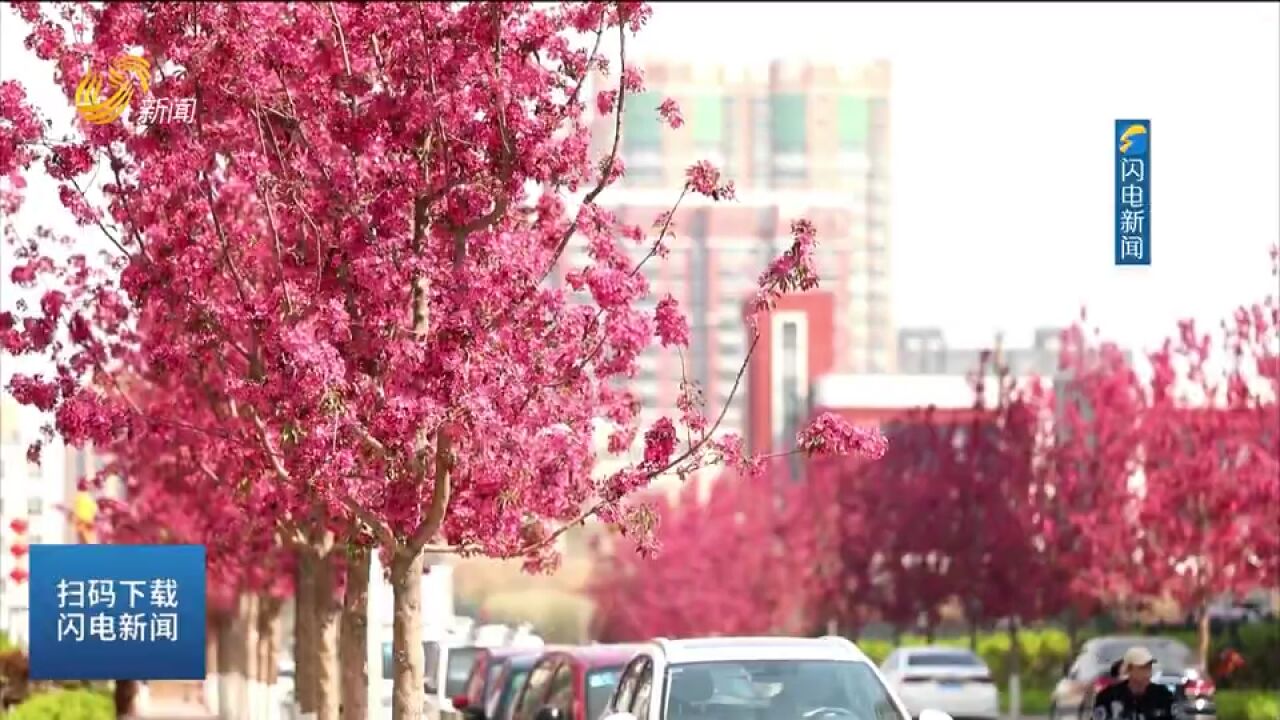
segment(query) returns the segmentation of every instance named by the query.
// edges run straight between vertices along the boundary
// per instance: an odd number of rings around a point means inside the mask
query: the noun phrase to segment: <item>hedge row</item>
[[[1228,676],[1215,678],[1215,682],[1223,689],[1247,689],[1270,690],[1280,689],[1280,621],[1239,625],[1235,632],[1225,630],[1213,634],[1210,658],[1217,658],[1229,647],[1242,655],[1244,664]],[[1022,687],[1051,687],[1060,679],[1064,666],[1073,659],[1068,634],[1056,629],[1024,630],[1019,633]],[[995,681],[1003,687],[1007,685],[1010,665],[1011,647],[1008,632],[991,632],[978,635],[976,651],[991,669]],[[857,644],[874,662],[881,663],[894,648],[892,642],[881,640],[860,640]],[[937,638],[932,644],[944,646],[969,648],[968,637]],[[1196,634],[1178,631],[1161,635],[1176,637],[1194,650],[1197,644]],[[909,635],[902,638],[902,645],[908,647],[929,644],[923,636]],[[1082,643],[1088,636],[1082,635],[1077,642]],[[1269,720],[1280,720],[1279,714]]]
[[[6,720],[114,720],[116,716],[113,699],[103,691],[79,689],[77,690],[58,690],[36,694],[11,710]]]
[[[1022,687],[1051,687],[1060,677],[1064,666],[1070,659],[1070,639],[1064,631],[1051,629],[1039,630],[1024,630],[1019,632],[1019,645],[1021,665]],[[983,633],[978,636],[976,652],[990,668],[994,679],[1000,686],[1006,687],[1011,663],[1011,643],[1007,632]],[[856,643],[874,662],[881,663],[895,647],[891,642],[880,640],[861,640]],[[968,648],[970,639],[966,637],[936,638],[932,644],[942,646]],[[931,644],[922,636],[909,635],[902,638],[902,646],[909,647]]]

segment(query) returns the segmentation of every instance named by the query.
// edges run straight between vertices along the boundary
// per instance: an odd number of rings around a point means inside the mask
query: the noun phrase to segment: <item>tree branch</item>
[[[435,458],[435,474],[431,502],[425,517],[409,541],[408,548],[411,552],[418,552],[436,535],[443,523],[451,495],[451,472],[453,468],[452,444],[449,432],[442,428],[436,431],[437,443]]]

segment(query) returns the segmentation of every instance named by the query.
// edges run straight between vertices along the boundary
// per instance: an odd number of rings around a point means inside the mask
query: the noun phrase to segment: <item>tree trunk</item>
[[[424,659],[422,620],[422,579],[424,564],[423,552],[400,551],[391,560],[391,581],[393,593],[393,675],[392,720],[421,720],[423,716],[424,696]]]
[[[336,592],[336,555],[327,547],[317,563],[314,586],[314,627],[315,637],[311,662],[315,676],[315,712],[318,720],[339,720],[341,699],[338,659],[339,632],[342,607]]]
[[[206,707],[214,716],[220,716],[222,712],[219,703],[219,692],[220,676],[223,671],[219,664],[219,653],[218,649],[221,632],[221,626],[225,620],[218,614],[212,612],[207,615],[206,628],[206,677],[204,685],[204,702]]]
[[[1009,699],[1009,719],[1014,720],[1020,720],[1021,716],[1020,676],[1021,666],[1021,654],[1020,650],[1018,620],[1014,618],[1010,620],[1009,629],[1010,644],[1008,689]]]
[[[274,692],[278,672],[277,639],[282,601],[263,594],[259,599],[256,642],[257,672],[255,677],[259,695],[255,709],[254,718],[267,718],[276,717],[278,709]]]
[[[1198,660],[1201,671],[1207,674],[1209,671],[1209,660],[1211,641],[1211,623],[1207,605],[1202,603],[1200,610],[1200,615],[1198,623]]]
[[[252,720],[256,720],[261,717],[258,713],[262,688],[259,678],[261,673],[258,636],[259,632],[260,600],[259,595],[247,593],[241,596],[240,603],[241,611],[238,619],[241,627],[240,640],[243,644],[243,653],[245,660],[243,700],[244,717]]]
[[[249,703],[251,672],[253,663],[251,634],[255,634],[254,619],[256,600],[251,596],[242,596],[237,599],[235,613],[222,625],[218,640],[218,663],[220,672],[219,691],[219,716],[225,720],[251,720],[251,708]]]
[[[369,549],[357,547],[348,556],[346,583],[341,622],[339,655],[341,670],[342,720],[366,720],[368,713],[369,685],[368,662],[368,600],[371,554]]]
[[[135,680],[117,680],[114,685],[114,700],[116,719],[136,716],[138,708],[139,682]]]
[[[1066,627],[1069,641],[1068,658],[1074,658],[1077,652],[1079,643],[1080,619],[1074,608],[1068,611],[1066,622]]]
[[[969,646],[971,651],[976,653],[978,649],[978,639],[979,631],[977,619],[970,618],[968,622],[969,638]]]
[[[315,620],[315,576],[319,558],[310,547],[298,549],[297,574],[295,593],[294,645],[295,677],[294,697],[301,715],[314,714],[316,710],[316,668],[312,663],[316,635]]]

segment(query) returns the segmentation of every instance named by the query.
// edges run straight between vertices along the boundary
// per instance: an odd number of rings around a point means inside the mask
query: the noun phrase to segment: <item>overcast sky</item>
[[[1069,321],[1083,303],[1112,335],[1138,347],[1154,344],[1184,315],[1215,322],[1237,305],[1276,291],[1280,281],[1269,275],[1268,247],[1280,240],[1280,3],[1085,4],[835,3],[741,4],[657,3],[652,25],[635,43],[643,53],[711,62],[764,63],[777,57],[850,61],[885,57],[893,63],[891,110],[894,309],[899,326],[938,325],[955,342],[981,343],[1001,328],[1014,340],[1029,339],[1033,327]],[[1152,267],[1119,269],[1113,265],[1114,169],[1113,130],[1117,118],[1149,118],[1152,122]]]
[[[637,56],[663,56],[729,64],[765,63],[772,58],[809,58],[847,62],[883,57],[893,62],[892,128],[894,312],[899,326],[940,325],[954,344],[982,344],[1001,328],[1013,343],[1028,341],[1033,327],[1068,322],[1085,303],[1110,335],[1133,347],[1149,347],[1165,336],[1180,316],[1215,322],[1238,305],[1277,291],[1277,280],[1269,274],[1267,248],[1280,240],[1280,5],[1273,3],[1084,4],[712,4],[659,2],[650,27],[631,46]],[[1146,269],[1113,267],[1113,122],[1120,117],[1152,119],[1152,189],[1153,265]],[[0,79],[22,79],[46,107],[59,99],[46,68],[21,47],[24,26],[0,9]],[[48,217],[57,196],[31,198],[23,214]]]

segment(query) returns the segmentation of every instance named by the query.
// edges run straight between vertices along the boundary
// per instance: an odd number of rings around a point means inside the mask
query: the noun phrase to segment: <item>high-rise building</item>
[[[905,374],[920,375],[936,374],[949,375],[967,375],[978,370],[981,351],[995,349],[997,341],[985,348],[956,348],[948,345],[941,329],[935,327],[903,328],[898,334],[898,371]],[[1032,346],[1019,348],[1000,341],[1002,359],[1013,375],[1033,375],[1051,379],[1059,374],[1058,369],[1061,328],[1043,327],[1035,329]]]
[[[699,160],[710,160],[737,188],[737,201],[714,203],[699,197],[687,196],[674,218],[669,258],[645,265],[655,301],[669,292],[680,302],[691,323],[691,346],[683,364],[674,354],[657,349],[644,357],[635,387],[650,414],[671,412],[683,377],[699,382],[709,408],[716,413],[732,391],[750,339],[742,321],[742,307],[769,261],[790,246],[790,221],[806,217],[818,228],[818,265],[823,287],[836,295],[835,367],[852,372],[890,372],[896,365],[890,302],[888,202],[889,135],[888,130],[889,67],[885,62],[853,67],[778,62],[762,69],[642,61],[648,91],[627,97],[619,148],[627,171],[624,180],[604,193],[600,201],[626,222],[648,229],[660,214],[670,210],[685,181],[685,169]],[[595,155],[604,156],[613,142],[614,116],[602,115],[593,122]],[[745,377],[720,429],[745,431]],[[666,97],[678,102],[686,125],[675,131],[664,126],[657,109]],[[583,247],[569,261],[581,265]]]

